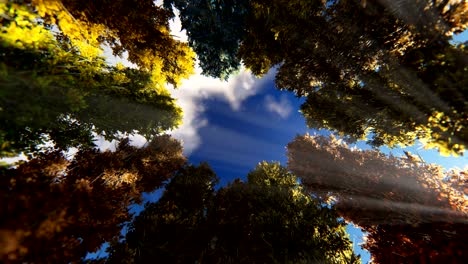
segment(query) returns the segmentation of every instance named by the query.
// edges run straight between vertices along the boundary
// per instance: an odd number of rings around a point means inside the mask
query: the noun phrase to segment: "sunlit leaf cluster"
[[[101,44],[109,45],[117,56],[127,52],[130,61],[136,64],[143,70],[153,72],[155,85],[163,87],[168,83],[178,86],[181,80],[193,74],[194,60],[194,53],[186,44],[174,39],[170,34],[168,21],[170,14],[164,9],[159,7],[152,1],[108,1],[104,0],[94,1],[46,0],[31,0],[30,4],[44,22],[57,27],[60,31],[72,44],[74,48],[78,49],[81,55],[87,57],[95,57],[102,52]]]

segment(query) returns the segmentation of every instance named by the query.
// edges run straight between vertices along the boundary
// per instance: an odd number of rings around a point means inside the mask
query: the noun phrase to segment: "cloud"
[[[113,140],[109,141],[104,138],[104,137],[93,132],[94,140],[94,144],[98,147],[100,151],[114,151],[116,150],[119,143],[119,141],[117,140]],[[146,138],[141,135],[137,134],[127,135],[121,133],[117,133],[119,137],[128,137],[130,141],[130,145],[138,147],[143,147],[147,142]]]
[[[225,81],[201,75],[201,69],[197,68],[197,73],[183,83],[181,87],[177,89],[171,89],[172,96],[177,99],[178,106],[181,106],[184,112],[183,123],[179,128],[169,133],[176,138],[182,141],[185,149],[185,154],[188,155],[198,147],[201,143],[201,139],[198,132],[200,128],[207,125],[208,121],[203,115],[205,108],[205,104],[207,99],[215,98],[226,101],[230,106],[233,111],[239,110],[243,101],[259,92],[266,82],[270,81],[274,75],[273,71],[267,74],[262,78],[258,78],[253,75],[247,70],[241,69],[239,73]]]
[[[177,103],[184,111],[183,124],[177,129],[173,131],[169,131],[169,134],[182,141],[185,154],[188,155],[194,151],[201,143],[201,139],[199,133],[199,129],[207,125],[208,121],[203,114],[205,110],[207,99],[215,98],[228,102],[232,110],[236,111],[240,109],[243,101],[259,92],[266,82],[271,81],[275,74],[276,70],[272,70],[266,74],[263,78],[257,78],[243,67],[236,76],[232,76],[226,81],[224,81],[201,75],[202,70],[199,68],[197,63],[195,74],[183,82],[181,86],[177,89],[169,89],[173,97],[177,99]],[[171,34],[177,39],[181,41],[187,41],[186,31],[181,29],[181,22],[177,15],[178,10],[175,10],[176,18],[170,21]],[[137,67],[126,59],[126,53],[120,58],[113,56],[109,47],[104,46],[104,54],[107,58],[107,62],[111,64],[122,63],[126,66],[131,67]],[[101,140],[96,143],[103,149],[110,149],[115,148],[115,142],[105,142]],[[134,137],[133,141],[138,145],[144,144],[144,139]],[[157,1],[156,4],[160,5],[163,1]]]
[[[239,110],[244,100],[251,96],[257,94],[267,81],[272,80],[276,71],[272,70],[261,78],[257,78],[243,67],[238,74],[230,77],[227,81],[224,81],[201,75],[202,71],[197,64],[195,75],[184,81],[181,87],[177,89],[171,89],[172,96],[177,99],[177,103],[184,111],[183,124],[177,129],[169,133],[183,142],[185,155],[190,155],[201,143],[201,138],[199,134],[199,129],[207,125],[208,121],[203,115],[205,108],[206,99],[215,98],[228,102],[232,110]],[[181,29],[181,23],[176,11],[176,18],[170,22],[171,33],[178,39],[182,41],[187,41],[186,31]]]
[[[282,117],[283,119],[289,117],[289,116],[292,112],[293,108],[290,102],[285,95],[281,96],[281,98],[277,102],[274,97],[268,94],[265,98],[265,105],[266,109],[270,112],[275,113]]]
[[[24,153],[20,153],[18,156],[14,157],[6,157],[0,158],[0,164],[2,163],[11,164],[16,163],[20,161],[26,161],[28,160],[27,156],[24,155]]]

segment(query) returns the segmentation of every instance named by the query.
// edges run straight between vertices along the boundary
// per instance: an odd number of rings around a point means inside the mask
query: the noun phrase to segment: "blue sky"
[[[201,142],[198,148],[191,153],[190,160],[197,163],[204,160],[208,161],[215,170],[222,172],[223,181],[229,181],[237,177],[243,177],[260,162],[264,160],[271,161],[271,160],[280,161],[284,164],[286,160],[285,146],[296,134],[304,134],[307,130],[304,125],[304,121],[297,112],[300,100],[288,93],[281,93],[274,90],[271,82],[267,82],[257,95],[252,96],[243,102],[239,109],[233,110],[227,103],[220,100],[207,100],[204,115],[208,123],[199,129]],[[279,113],[271,109],[282,108],[289,109]]]

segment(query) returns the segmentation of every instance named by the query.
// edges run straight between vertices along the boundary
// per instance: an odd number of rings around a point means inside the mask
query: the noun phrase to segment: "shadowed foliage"
[[[240,44],[239,40],[245,36],[245,27],[244,18],[248,10],[248,5],[249,1],[243,0],[200,1],[168,0],[164,0],[164,6],[168,11],[173,12],[173,8],[178,10],[182,26],[187,32],[189,43],[196,53],[204,74],[210,76],[224,79],[225,80],[238,69],[241,59],[237,54]]]

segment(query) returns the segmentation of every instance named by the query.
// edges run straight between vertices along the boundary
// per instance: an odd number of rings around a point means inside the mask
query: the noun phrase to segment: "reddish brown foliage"
[[[88,252],[97,250],[101,244],[118,236],[123,222],[130,220],[128,208],[132,202],[139,202],[142,192],[148,192],[160,187],[185,163],[180,144],[168,136],[160,136],[143,148],[138,149],[129,145],[128,139],[122,141],[115,152],[108,151],[101,153],[96,150],[79,151],[71,161],[67,160],[61,152],[47,153],[15,168],[2,170],[0,181],[2,205],[0,213],[0,260],[5,262],[54,263],[66,263],[78,261]]]
[[[468,244],[466,240],[468,233],[468,202],[465,191],[468,186],[468,173],[454,171],[444,172],[440,166],[426,164],[419,158],[407,153],[406,157],[387,156],[375,150],[362,151],[354,150],[334,138],[315,137],[306,135],[298,137],[288,145],[289,167],[309,190],[325,200],[332,200],[343,217],[359,226],[369,233],[364,247],[370,251],[375,262],[380,263],[440,263],[440,261],[461,261],[468,257]]]

